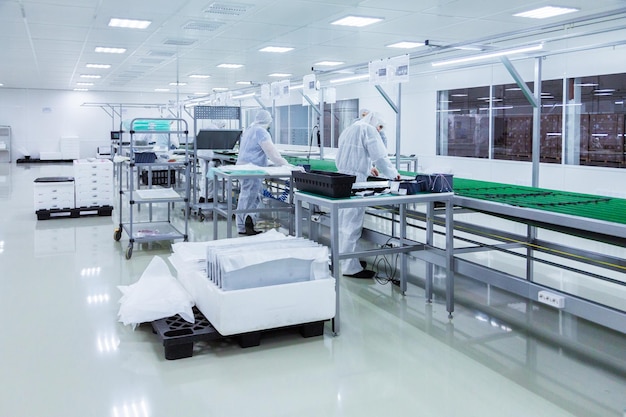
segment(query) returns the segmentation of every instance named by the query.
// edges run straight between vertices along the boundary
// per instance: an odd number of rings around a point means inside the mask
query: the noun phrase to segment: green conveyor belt
[[[473,180],[454,177],[454,193],[460,196],[501,203],[519,207],[535,209],[622,224],[626,224],[626,199],[608,197],[521,186],[501,183]],[[295,165],[310,165],[311,169],[335,172],[337,171],[334,161],[290,157],[286,160]],[[415,175],[416,173],[405,171],[399,171],[404,175]]]

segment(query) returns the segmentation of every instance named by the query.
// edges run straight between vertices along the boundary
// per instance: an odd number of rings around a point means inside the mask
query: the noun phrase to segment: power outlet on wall
[[[547,291],[538,291],[538,301],[556,308],[560,309],[564,308],[565,304],[565,299],[563,296]]]

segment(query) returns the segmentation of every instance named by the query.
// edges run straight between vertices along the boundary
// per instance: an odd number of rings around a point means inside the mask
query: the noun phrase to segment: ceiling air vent
[[[161,51],[153,50],[149,52],[148,55],[152,56],[167,57],[173,57],[176,53],[177,52],[169,51]]]
[[[187,46],[191,45],[196,42],[196,39],[182,38],[169,38],[164,41],[164,44],[168,45],[181,46]]]
[[[208,31],[214,31],[222,27],[225,24],[222,22],[213,21],[209,21],[193,20],[195,21],[190,21],[181,27],[185,30]]]
[[[219,2],[215,2],[210,4],[204,9],[204,13],[211,14],[231,16],[238,16],[242,15],[248,11],[252,6],[251,4],[239,3]]]
[[[165,61],[163,60],[165,59],[153,58],[141,58],[140,60],[139,58],[139,63],[144,64],[159,64]]]

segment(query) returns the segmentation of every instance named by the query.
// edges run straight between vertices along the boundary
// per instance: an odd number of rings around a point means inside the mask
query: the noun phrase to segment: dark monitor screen
[[[111,140],[120,140],[121,138],[121,132],[117,131],[112,131],[110,132],[111,136]]]
[[[196,144],[195,142],[196,149],[230,150],[232,150],[241,136],[242,130],[207,129],[205,130],[200,130],[196,136]]]

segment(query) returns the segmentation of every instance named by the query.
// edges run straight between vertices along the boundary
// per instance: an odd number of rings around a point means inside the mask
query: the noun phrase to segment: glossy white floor
[[[327,323],[324,337],[302,339],[297,333],[281,332],[263,338],[259,347],[242,349],[234,342],[198,343],[192,358],[169,361],[149,325],[133,330],[117,321],[119,285],[129,285],[137,280],[152,257],[169,255],[169,244],[138,245],[129,261],[124,258],[127,236],[117,243],[112,236],[120,215],[37,221],[33,207],[33,179],[44,176],[71,175],[71,165],[0,164],[0,303],[2,338],[0,357],[2,388],[0,392],[0,416],[23,417],[297,416],[442,416],[450,417],[531,416],[622,417],[626,406],[626,336],[568,317],[558,316],[548,308],[532,307],[527,302],[468,281],[458,280],[455,318],[450,322],[441,299],[426,305],[422,287],[411,285],[403,298],[395,287],[364,280],[342,279],[342,333],[334,338]],[[208,240],[212,234],[211,223],[190,220],[190,241]],[[412,265],[415,275],[420,278],[421,265]]]

